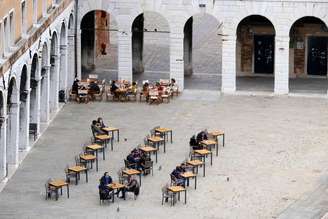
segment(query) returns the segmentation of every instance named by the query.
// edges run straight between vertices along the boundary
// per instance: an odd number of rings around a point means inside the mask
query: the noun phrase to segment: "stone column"
[[[75,60],[77,63],[77,75],[78,79],[81,79],[82,75],[82,71],[81,58],[81,30],[78,30],[77,33],[76,40],[77,52],[76,50],[77,54],[77,60]]]
[[[193,74],[192,54],[193,53],[192,49],[193,43],[193,18],[190,18],[186,23],[184,29],[184,74],[189,76]]]
[[[3,123],[2,124],[0,127],[0,183],[6,176],[6,162],[7,164],[6,155],[6,133],[7,123],[6,121],[7,119],[5,115],[1,115],[1,117],[0,118]]]
[[[67,45],[60,45],[60,68],[59,75],[60,73],[59,79],[60,77],[59,86],[59,90],[65,90],[65,94],[67,95],[68,81],[67,60]]]
[[[279,36],[279,35],[275,37],[275,67],[274,65],[275,72],[274,93],[277,94],[288,94],[289,92],[289,36]]]
[[[49,101],[50,79],[49,75],[50,73],[50,65],[46,66],[43,66],[43,70],[41,71],[44,71],[42,75],[41,84],[41,98],[40,102],[41,104],[40,121],[43,123],[48,123],[49,119],[50,107]]]
[[[56,113],[58,109],[59,105],[58,102],[59,84],[59,56],[57,55],[52,55],[53,63],[50,68],[50,114]]]
[[[221,91],[224,93],[228,93],[235,92],[236,90],[236,35],[223,35],[222,40],[222,84]]]
[[[184,59],[183,61],[184,51],[183,47],[184,43],[184,36],[183,32],[175,32],[173,29],[170,34],[170,78],[174,78],[179,86],[179,90],[182,91],[184,88]]]
[[[129,31],[122,31],[118,33],[118,79],[132,81],[132,41],[131,32]]]
[[[143,29],[144,31],[144,19],[143,15],[137,17],[133,23],[132,32],[132,50],[133,74],[139,74],[144,72],[143,59],[143,48],[144,34]]]
[[[19,103],[13,103],[11,106],[10,111],[8,112],[8,116],[7,137],[7,162],[9,165],[13,165],[17,167],[18,163],[18,155],[19,135]]]
[[[67,72],[68,80],[67,78],[68,87],[71,87],[74,81],[75,75],[75,38],[74,34],[69,34],[68,37],[68,50],[67,63],[68,63],[67,68]]]

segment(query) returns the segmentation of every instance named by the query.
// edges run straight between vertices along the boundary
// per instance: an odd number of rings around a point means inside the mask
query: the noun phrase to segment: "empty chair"
[[[171,200],[171,205],[172,207],[173,203],[174,194],[168,190],[169,185],[167,184],[163,186],[161,190],[162,190],[162,205],[164,204],[164,200],[166,202],[168,202],[170,198]]]
[[[153,161],[145,161],[145,163],[143,164],[141,164],[143,171],[145,175],[150,174],[151,171],[153,177]]]

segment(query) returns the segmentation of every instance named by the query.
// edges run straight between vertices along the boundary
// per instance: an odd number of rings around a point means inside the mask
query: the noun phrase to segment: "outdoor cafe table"
[[[139,148],[139,149],[145,153],[146,153],[150,154],[148,155],[151,156],[151,153],[154,152],[155,154],[155,160],[157,164],[158,157],[157,155],[158,149],[151,146],[148,146],[146,145]]]
[[[86,182],[88,182],[88,169],[86,167],[80,166],[71,166],[73,167],[69,167],[68,170],[69,171],[73,172],[77,175],[75,175],[76,179],[76,186],[78,183],[78,181],[80,177],[80,173],[83,172],[85,172],[86,178]]]
[[[164,142],[164,154],[166,151],[166,144],[164,139],[158,136],[152,136],[147,138],[148,143],[150,142],[154,144],[158,149],[159,151],[159,148],[160,142]]]
[[[139,175],[139,182],[141,187],[141,171],[134,169],[124,169],[122,172],[122,174],[129,175],[127,176]]]
[[[111,150],[113,150],[113,138],[111,136],[104,134],[106,135],[96,135],[96,139],[104,142],[105,143],[105,147],[107,147],[107,144],[110,139],[111,143]]]
[[[98,171],[98,161],[97,156],[90,154],[83,154],[85,155],[80,155],[80,161],[85,161],[86,163],[90,163],[91,165],[91,170],[93,167],[93,162],[96,162],[96,171]]]
[[[118,196],[118,191],[121,189],[125,188],[126,186],[123,184],[115,182],[112,183],[106,186],[109,188],[113,190],[114,190],[114,192],[112,201],[114,204],[115,190],[116,190]]]
[[[187,161],[187,164],[193,167],[194,168],[196,168],[196,174],[198,174],[198,168],[199,166],[203,166],[203,177],[205,177],[205,162],[198,160],[189,160],[191,161]]]
[[[110,127],[106,127],[101,129],[103,129],[103,130],[107,132],[111,132],[112,133],[112,137],[114,140],[114,132],[117,132],[117,140],[119,143],[120,132],[118,128]]]
[[[205,164],[206,155],[209,155],[210,153],[211,160],[211,164],[212,166],[213,155],[214,154],[210,151],[206,149],[203,149],[199,150],[194,150],[193,153],[196,154],[200,155],[202,158]]]
[[[216,156],[218,156],[218,142],[213,140],[204,140],[199,143],[204,146],[211,151],[213,147],[216,149]]]
[[[172,129],[168,128],[157,128],[156,130],[155,128],[155,133],[160,133],[162,137],[163,136],[164,136],[164,140],[165,142],[167,138],[168,140],[168,135],[170,132],[170,139],[171,143],[173,142],[172,133],[173,133]]]
[[[97,144],[94,144],[86,146],[86,148],[95,152],[96,153],[97,161],[98,159],[98,151],[101,150],[102,150],[103,156],[103,160],[105,160],[105,153],[104,146]]]
[[[187,180],[187,186],[189,186],[189,180],[190,178],[194,178],[195,182],[195,190],[197,187],[197,174],[196,174],[192,172],[183,172],[185,173],[181,173],[180,175]]]
[[[179,193],[178,198],[180,198],[180,193],[183,192],[185,193],[185,205],[187,202],[187,191],[184,187],[180,186],[170,186],[169,188],[168,186],[168,191],[172,192],[173,194],[174,192],[174,195],[178,193],[178,195]],[[172,199],[173,204],[174,206],[174,199]]]
[[[213,136],[217,142],[218,144],[218,137],[221,136],[223,137],[222,141],[223,145],[224,148],[225,144],[225,135],[224,131],[219,130],[215,130],[208,133]]]
[[[60,188],[61,192],[61,196],[62,194],[62,187],[66,186],[67,196],[68,199],[69,197],[69,184],[63,180],[61,179],[55,179],[57,180],[53,180],[47,184],[49,184],[49,186],[50,186],[54,188],[55,188],[56,192],[56,200],[58,200],[58,195],[59,197],[58,191]]]

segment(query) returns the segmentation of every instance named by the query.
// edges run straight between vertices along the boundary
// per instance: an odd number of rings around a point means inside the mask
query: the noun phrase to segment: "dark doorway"
[[[307,71],[309,75],[318,75],[323,76],[327,75],[327,37],[309,37],[308,40],[308,60]]]
[[[273,74],[274,70],[274,36],[272,35],[254,35],[254,73],[256,73]]]

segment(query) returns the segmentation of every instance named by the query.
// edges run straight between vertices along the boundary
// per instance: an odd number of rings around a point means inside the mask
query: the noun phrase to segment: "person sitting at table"
[[[136,82],[132,82],[131,86],[128,87],[128,90],[127,95],[136,95],[137,91],[137,83]]]
[[[135,149],[127,156],[127,161],[131,164],[135,164],[132,166],[136,169],[141,169],[141,154],[137,151]]]
[[[200,132],[197,134],[197,143],[199,144],[201,141],[209,139],[208,138],[207,130],[204,130]]]
[[[185,178],[184,178],[180,175],[185,171],[179,166],[178,166],[172,171],[171,176],[171,177],[173,176],[174,181],[175,185],[179,186],[183,186],[184,188],[185,184]]]
[[[98,185],[99,190],[99,194],[100,194],[102,200],[106,200],[111,198],[112,197],[108,194],[114,189],[109,188],[108,185],[112,183],[112,179],[111,176],[109,176],[108,172],[105,172],[103,176],[101,177],[99,187]]]
[[[148,102],[149,98],[149,83],[147,82],[143,84],[142,92],[144,97],[145,97],[147,102]]]
[[[92,131],[94,134],[95,135],[102,135],[107,133],[101,129],[98,125],[96,120],[93,120],[91,126]]]
[[[97,125],[101,128],[105,128],[106,126],[104,123],[102,118],[100,117],[98,117],[97,121]]]
[[[85,86],[81,86],[80,88],[79,86],[78,95],[78,99],[77,97],[79,104],[81,100],[84,100],[85,103],[88,103],[89,101],[88,91],[86,87]]]
[[[79,81],[77,78],[76,78],[73,83],[72,88],[72,93],[74,94],[78,94],[79,84],[78,85]]]
[[[120,190],[122,192],[122,196],[119,197],[125,199],[125,193],[128,192],[133,192],[135,196],[135,198],[139,195],[140,189],[140,185],[137,179],[133,176],[129,176],[128,179],[127,183],[124,188]]]
[[[100,92],[100,88],[96,82],[95,81],[91,81],[90,85],[89,83],[89,88],[92,93],[99,93]]]

